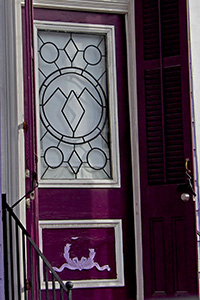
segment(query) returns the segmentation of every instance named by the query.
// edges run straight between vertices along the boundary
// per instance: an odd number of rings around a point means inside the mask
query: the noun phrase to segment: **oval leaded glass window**
[[[37,49],[36,58],[38,73],[37,83],[38,89],[37,111],[39,171],[39,181],[41,185],[55,185],[59,186],[65,184],[74,186],[82,184],[86,186],[94,186],[119,185],[119,164],[117,118],[117,107],[114,45],[114,27],[88,26],[60,24],[49,24],[36,22],[36,35]]]

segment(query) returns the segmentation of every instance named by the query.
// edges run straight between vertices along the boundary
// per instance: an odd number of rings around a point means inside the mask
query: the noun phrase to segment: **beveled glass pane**
[[[40,148],[41,160],[40,158],[41,179],[50,180],[61,180],[66,179],[70,180],[85,179],[112,179],[110,151],[110,144],[109,113],[107,89],[106,37],[106,34],[101,34],[75,33],[40,29],[38,32],[38,55],[39,89],[40,136]]]

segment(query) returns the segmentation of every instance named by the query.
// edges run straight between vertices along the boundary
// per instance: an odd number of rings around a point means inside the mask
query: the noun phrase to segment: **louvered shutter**
[[[187,23],[186,0],[136,0],[136,30],[138,101],[139,136],[142,207],[143,251],[145,298],[177,296],[197,295],[197,264],[195,222],[195,206],[192,199],[185,204],[181,199],[181,193],[177,191],[177,184],[186,182],[185,169],[185,159],[190,158],[190,168],[192,168],[191,118],[189,83]]]

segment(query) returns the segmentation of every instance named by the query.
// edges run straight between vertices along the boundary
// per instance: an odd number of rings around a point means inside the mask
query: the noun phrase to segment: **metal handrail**
[[[72,292],[71,290],[73,286],[69,280],[65,285],[39,248],[11,208],[6,201],[6,196],[2,194],[3,214],[4,247],[5,287],[6,299],[10,300],[23,299],[39,300],[43,299],[50,300],[48,299],[72,300]],[[43,270],[41,270],[41,259],[43,263]],[[43,279],[43,288],[41,288],[41,279]],[[60,287],[56,290],[56,283]],[[49,278],[49,277],[51,277],[51,283]]]

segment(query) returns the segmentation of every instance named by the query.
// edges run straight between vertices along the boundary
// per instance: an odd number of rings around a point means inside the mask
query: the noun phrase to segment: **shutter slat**
[[[161,84],[160,71],[159,69],[153,70],[145,70],[145,96],[146,106],[147,148],[148,156],[147,160],[148,164],[148,172],[149,184],[160,184],[160,182],[166,183],[172,183],[179,182],[184,180],[184,172],[181,173],[180,170],[183,170],[184,162],[184,156],[182,118],[181,91],[181,80],[180,67],[176,66],[163,69],[163,94],[164,100],[163,107],[164,117],[162,114],[161,91]],[[164,163],[166,163],[166,178],[164,182]],[[165,132],[165,139],[163,142],[163,125]],[[152,162],[152,157],[154,158],[153,163]],[[172,156],[174,160],[170,160]],[[151,175],[155,173],[155,177]],[[163,157],[165,152],[165,158]]]
[[[161,18],[162,38],[162,47],[163,57],[168,57],[178,55],[180,54],[180,50],[179,31],[179,1],[175,0],[173,1],[171,0],[170,3],[164,2],[166,1],[161,1]]]
[[[144,56],[145,60],[151,60],[159,58],[159,25],[158,6],[158,2],[156,1],[150,1],[144,0],[143,3],[143,18],[144,24],[143,22],[144,42]]]

